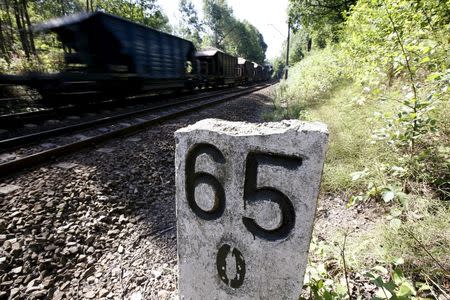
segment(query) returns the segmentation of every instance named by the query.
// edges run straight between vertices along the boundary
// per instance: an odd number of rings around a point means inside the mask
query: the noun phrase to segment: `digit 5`
[[[302,159],[297,157],[287,156],[276,154],[260,153],[250,152],[247,157],[246,162],[246,167],[244,189],[244,207],[246,210],[246,203],[268,200],[277,204],[281,211],[281,223],[277,228],[269,230],[263,228],[253,219],[247,217],[243,217],[243,222],[245,226],[254,236],[271,241],[279,240],[287,237],[295,226],[295,209],[290,199],[282,192],[270,186],[257,187],[258,166],[261,164],[283,167],[287,169],[295,169],[302,164]]]

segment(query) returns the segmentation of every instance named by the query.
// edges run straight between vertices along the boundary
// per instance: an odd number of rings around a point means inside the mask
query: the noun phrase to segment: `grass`
[[[445,275],[450,276],[450,203],[444,202],[426,197],[412,197],[407,203],[401,218],[403,223],[398,227],[394,227],[386,224],[383,229],[384,260],[390,261],[401,256],[405,261],[405,267],[408,268],[409,273],[424,272],[431,276],[440,275]]]
[[[324,122],[328,127],[330,135],[329,146],[325,163],[322,187],[324,192],[334,192],[355,190],[359,188],[359,184],[351,180],[351,173],[370,168],[376,163],[386,159],[388,150],[384,148],[380,145],[371,143],[371,130],[379,125],[373,118],[373,112],[376,111],[386,109],[386,104],[374,101],[367,101],[361,105],[360,88],[352,82],[344,81],[339,84],[332,92],[329,98],[324,101],[320,104],[309,109],[305,116],[305,120]]]
[[[322,183],[322,191],[326,193],[336,193],[344,191],[358,191],[361,187],[361,183],[353,182],[350,174],[371,167],[377,162],[387,160],[389,150],[380,145],[371,143],[372,130],[380,125],[373,117],[374,111],[383,111],[391,107],[389,103],[366,99],[361,94],[362,87],[351,80],[347,79],[337,57],[329,49],[312,54],[291,69],[291,78],[286,82],[282,82],[275,93],[275,112],[270,116],[263,116],[267,119],[276,120],[288,118],[298,118],[310,121],[319,121],[325,123],[328,127],[330,137]]]

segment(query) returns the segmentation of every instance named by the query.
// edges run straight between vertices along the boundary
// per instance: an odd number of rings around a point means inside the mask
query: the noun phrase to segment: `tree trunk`
[[[27,0],[22,0],[23,12],[27,26],[25,27],[27,28],[26,31],[28,35],[28,37],[31,53],[32,51],[33,55],[37,56],[37,53],[34,40],[34,35],[32,30],[32,26],[29,15],[27,6]]]
[[[6,24],[7,28],[5,30],[5,37],[10,41],[9,48],[9,49],[13,48],[10,46],[13,44],[14,38],[14,34],[12,18],[11,18],[9,6],[9,0],[4,0],[6,16]]]
[[[9,57],[8,52],[6,46],[5,39],[3,31],[4,31],[3,21],[4,20],[0,19],[0,52],[2,56],[2,58],[3,56],[8,63],[9,61]]]
[[[30,56],[30,50],[26,36],[24,26],[22,22],[21,14],[22,14],[20,5],[19,5],[17,0],[14,0],[14,12],[17,28],[18,30],[21,43],[26,56],[28,59]]]
[[[312,47],[312,38],[308,37],[307,38],[307,51],[310,52]]]

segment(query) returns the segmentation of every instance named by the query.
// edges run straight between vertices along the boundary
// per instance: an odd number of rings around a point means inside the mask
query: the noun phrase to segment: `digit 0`
[[[202,143],[200,144],[196,144],[188,153],[186,158],[185,173],[185,186],[187,202],[190,207],[195,214],[202,219],[207,220],[213,220],[221,217],[225,208],[225,204],[226,200],[225,196],[225,192],[223,187],[216,177],[208,173],[199,171],[200,172],[195,171],[196,160],[200,155],[205,154],[211,157],[216,163],[223,164],[225,163],[225,159],[221,151],[214,146],[206,143]],[[203,183],[211,186],[215,194],[213,207],[209,210],[206,211],[199,207],[195,199],[195,188]]]
[[[243,256],[241,252],[236,248],[231,251],[231,246],[227,244],[223,244],[225,245],[221,246],[218,252],[216,260],[216,264],[219,277],[224,284],[232,288],[236,289],[242,286],[245,276],[246,270],[245,261]],[[230,250],[232,255],[235,259],[235,267],[236,265],[235,275],[233,279],[229,279],[227,275],[227,269],[230,266],[227,266],[227,256],[230,255]],[[228,270],[230,272],[233,270]]]

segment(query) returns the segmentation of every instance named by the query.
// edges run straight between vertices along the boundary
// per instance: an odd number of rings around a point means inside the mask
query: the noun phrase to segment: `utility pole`
[[[288,33],[287,40],[286,57],[286,64],[285,69],[286,67],[285,76],[285,80],[289,79],[288,78],[289,60],[289,53],[290,35],[290,21],[288,21]]]

